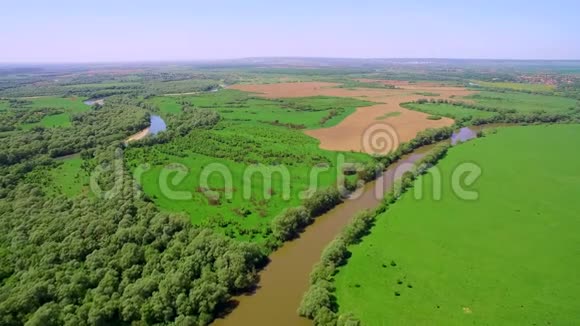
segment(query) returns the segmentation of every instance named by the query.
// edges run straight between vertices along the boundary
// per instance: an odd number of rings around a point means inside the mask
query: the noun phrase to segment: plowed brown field
[[[433,83],[418,83],[410,84],[406,82],[394,81],[375,81],[396,85],[398,89],[358,88],[354,89],[338,88],[340,84],[324,82],[309,82],[238,85],[231,86],[232,89],[255,93],[259,96],[267,98],[288,98],[297,97],[328,96],[356,98],[377,103],[377,105],[359,108],[352,114],[337,125],[332,127],[305,131],[305,133],[320,140],[320,148],[331,150],[349,151],[350,150],[371,152],[363,145],[367,140],[364,133],[378,124],[386,124],[391,127],[390,132],[394,131],[397,143],[405,142],[412,139],[422,130],[452,125],[454,121],[448,118],[443,118],[439,120],[429,120],[427,114],[402,108],[399,104],[417,100],[426,96],[415,94],[419,92],[439,93],[438,99],[448,99],[452,96],[461,97],[474,93],[461,87],[443,86]],[[401,113],[384,119],[379,118],[394,112]]]

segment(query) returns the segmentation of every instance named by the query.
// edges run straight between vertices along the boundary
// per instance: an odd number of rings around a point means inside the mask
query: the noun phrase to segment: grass
[[[89,176],[83,171],[81,167],[83,161],[78,155],[61,160],[62,164],[55,169],[51,170],[51,174],[53,182],[62,193],[70,197],[80,194],[89,182]]]
[[[267,122],[271,123],[300,125],[307,129],[313,129],[334,126],[356,110],[356,108],[376,104],[356,99],[320,96],[314,97],[271,100],[254,97],[250,94],[233,90],[222,90],[218,92],[178,97],[169,96],[152,98],[150,101],[157,106],[162,114],[179,114],[186,102],[193,107],[213,109],[220,113],[224,119],[238,121]],[[336,112],[331,115],[331,111]]]
[[[416,92],[413,94],[419,95],[433,97],[437,97],[441,95],[439,93],[427,92]]]
[[[555,96],[530,94],[511,92],[495,92],[483,91],[465,98],[473,100],[478,104],[494,108],[509,109],[514,109],[519,112],[526,113],[537,111],[544,111],[552,113],[564,112],[577,105],[577,101],[573,99]]]
[[[28,103],[23,107],[26,108],[36,109],[45,108],[52,108],[64,111],[64,113],[46,116],[36,123],[23,124],[21,125],[22,129],[30,129],[36,126],[41,126],[49,128],[56,127],[66,127],[71,125],[71,116],[76,113],[83,112],[89,110],[91,107],[83,103],[86,98],[72,97],[67,98],[57,97],[39,97],[37,98],[29,98],[25,99]],[[3,101],[0,101],[0,110],[8,109],[8,104],[2,104]]]
[[[188,214],[194,224],[210,224],[230,236],[240,239],[254,241],[261,241],[270,224],[271,219],[288,207],[298,206],[302,201],[298,194],[308,189],[311,183],[311,172],[323,164],[328,164],[330,168],[317,176],[318,190],[336,184],[338,172],[337,155],[344,155],[348,162],[366,162],[372,160],[368,155],[359,153],[338,153],[318,149],[318,141],[296,130],[252,122],[229,122],[225,121],[214,130],[199,130],[182,139],[178,139],[169,143],[152,147],[132,148],[126,151],[126,159],[132,171],[137,171],[141,163],[150,163],[152,167],[138,178],[146,194],[162,209],[174,212],[182,212]],[[218,166],[228,171],[233,181],[231,185],[226,184],[225,179],[221,173],[214,173],[209,176],[207,185],[220,199],[215,201],[213,196],[209,196],[201,191],[202,184],[202,171]],[[252,176],[251,191],[245,194],[244,187],[244,175],[250,168],[267,174],[264,178],[258,173]],[[290,188],[289,199],[284,198],[283,180],[288,180]],[[289,178],[285,179],[275,170],[280,168],[287,169]],[[185,172],[183,180],[174,179],[180,167]],[[173,195],[177,191],[189,193],[182,199],[176,199]],[[233,198],[229,201],[225,196],[225,189],[233,191]],[[268,185],[265,181],[272,181],[272,186]],[[247,233],[250,229],[257,234]],[[271,194],[271,198],[265,198]]]
[[[460,119],[472,117],[473,118],[485,118],[493,116],[496,113],[466,108],[449,104],[443,103],[426,103],[422,104],[414,103],[407,103],[402,106],[408,109],[418,111],[433,115],[449,117],[455,119]]]
[[[85,171],[82,168],[83,159],[78,155],[73,155],[56,160],[60,165],[50,168],[41,168],[35,170],[27,176],[28,180],[35,183],[40,184],[44,191],[48,194],[53,196],[60,195],[64,195],[68,197],[73,197],[78,195],[87,190],[89,182],[89,177]]]
[[[379,81],[375,82],[367,81],[369,82],[355,80],[353,79],[338,79],[334,80],[330,80],[341,84],[337,88],[355,89],[360,88],[368,88],[389,89],[393,89],[395,85],[390,85],[379,82]]]
[[[513,90],[520,91],[543,92],[549,92],[555,90],[556,87],[554,85],[536,84],[519,83],[511,82],[494,82],[476,81],[472,81],[473,83],[483,87],[501,89]]]
[[[9,104],[8,100],[0,99],[0,111],[4,111],[9,109]]]
[[[66,113],[62,113],[60,114],[50,115],[42,118],[41,122],[24,124],[21,125],[22,129],[27,130],[32,128],[35,126],[40,125],[44,127],[50,128],[55,127],[66,127],[71,125],[70,115]]]
[[[37,108],[43,108],[47,107],[52,108],[61,108],[66,110],[70,112],[80,112],[89,110],[91,108],[82,102],[87,99],[78,97],[70,97],[66,98],[60,97],[40,97],[36,98],[27,98],[26,100],[32,102],[26,107]]]
[[[452,149],[438,166],[443,176],[442,200],[434,200],[431,195],[432,176],[424,175],[424,199],[415,199],[411,190],[378,219],[370,234],[360,244],[350,248],[352,255],[347,265],[341,268],[335,279],[340,312],[352,312],[366,325],[408,324],[413,325],[507,325],[539,324],[571,325],[577,322],[580,287],[576,272],[580,267],[579,245],[580,178],[578,172],[580,153],[574,149],[580,136],[580,125],[553,125],[500,129],[496,134],[474,140]],[[479,199],[474,201],[459,200],[450,187],[452,170],[462,162],[473,162],[481,167],[483,175],[469,189],[479,192]]]
[[[376,118],[376,120],[384,120],[390,117],[395,117],[400,115],[402,113],[399,111],[393,111],[395,112],[390,112]]]

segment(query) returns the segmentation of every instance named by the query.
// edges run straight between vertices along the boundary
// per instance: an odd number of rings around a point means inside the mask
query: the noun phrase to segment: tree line
[[[346,263],[350,255],[348,247],[360,242],[365,235],[369,234],[377,217],[387,211],[389,207],[405,192],[412,187],[414,180],[427,171],[427,167],[434,165],[445,156],[450,146],[449,144],[440,144],[427,155],[413,164],[415,168],[403,174],[383,200],[380,206],[373,211],[360,211],[332,242],[327,245],[322,254],[320,260],[313,269],[310,275],[310,286],[302,299],[298,312],[302,316],[312,319],[315,325],[326,326],[345,325],[359,325],[360,321],[350,313],[339,314],[333,282],[334,275],[338,272],[338,268]]]

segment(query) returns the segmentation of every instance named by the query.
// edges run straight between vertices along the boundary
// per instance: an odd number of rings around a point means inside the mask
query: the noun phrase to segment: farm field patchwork
[[[320,140],[321,148],[329,150],[356,151],[364,151],[363,138],[365,131],[377,123],[377,118],[399,112],[399,116],[390,116],[388,123],[397,135],[389,135],[399,143],[409,141],[415,137],[417,133],[429,128],[438,128],[452,125],[454,120],[447,118],[435,120],[428,119],[429,114],[405,109],[400,106],[400,104],[417,100],[422,97],[416,92],[429,92],[440,94],[441,98],[447,99],[453,96],[466,96],[473,93],[461,87],[442,86],[432,83],[414,83],[402,82],[395,84],[397,89],[363,88],[350,89],[340,87],[339,83],[317,82],[304,82],[300,83],[290,83],[243,85],[232,86],[233,89],[247,91],[266,98],[287,98],[319,96],[345,97],[366,100],[377,104],[360,108],[333,127],[305,131],[307,134]],[[361,82],[382,82],[377,80],[361,80]],[[392,81],[381,81],[387,83]]]
[[[366,325],[407,324],[423,325],[508,324],[574,324],[578,319],[580,283],[576,275],[580,265],[579,245],[580,180],[578,170],[580,159],[576,143],[580,136],[580,125],[550,125],[540,126],[500,128],[497,132],[453,148],[437,166],[443,176],[441,200],[432,199],[433,176],[429,173],[419,179],[423,181],[423,198],[417,199],[412,188],[378,218],[370,234],[359,244],[349,248],[352,254],[346,266],[341,267],[335,278],[336,291],[340,312],[351,312]],[[478,192],[479,198],[474,201],[460,200],[451,189],[452,170],[462,162],[472,162],[481,167],[482,175],[468,190]]]

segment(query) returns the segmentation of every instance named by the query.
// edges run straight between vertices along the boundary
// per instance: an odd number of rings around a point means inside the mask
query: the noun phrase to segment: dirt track
[[[353,89],[343,88],[337,88],[341,84],[321,82],[311,82],[241,85],[234,85],[229,88],[255,93],[266,98],[282,98],[322,96],[349,97],[379,103],[376,105],[359,108],[352,114],[334,127],[305,131],[305,133],[320,140],[322,149],[347,151],[351,150],[370,152],[368,146],[363,145],[369,141],[364,136],[366,131],[378,124],[387,124],[392,128],[389,132],[390,139],[395,139],[395,143],[405,142],[414,138],[418,132],[430,128],[436,128],[453,125],[453,119],[443,118],[439,120],[429,120],[427,114],[402,108],[399,104],[429,97],[415,93],[421,92],[438,93],[437,99],[448,99],[452,96],[462,97],[474,93],[461,87],[443,86],[432,83],[412,83],[397,81],[380,81],[386,84],[396,85],[398,89],[360,88]],[[389,117],[383,120],[377,120],[377,118],[393,112],[400,112],[401,114]],[[383,149],[374,149],[374,153],[384,153]],[[386,151],[393,149],[388,145]],[[368,82],[372,80],[363,80]]]

